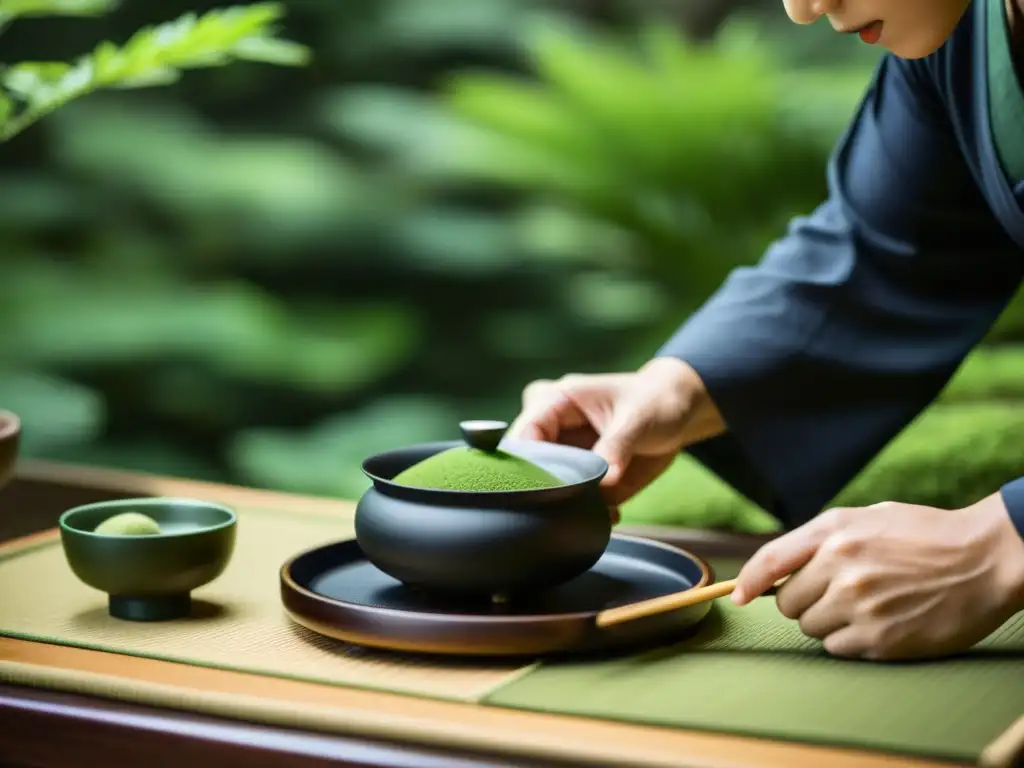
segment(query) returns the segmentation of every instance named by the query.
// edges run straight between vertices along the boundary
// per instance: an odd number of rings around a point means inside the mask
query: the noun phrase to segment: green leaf
[[[308,48],[302,45],[287,41],[260,36],[251,36],[240,41],[233,47],[232,52],[240,58],[253,61],[258,61],[286,66],[299,66],[308,63],[310,56]]]
[[[119,89],[134,89],[164,85],[169,85],[179,80],[181,75],[179,71],[174,69],[157,67],[147,71],[141,72],[137,75],[126,78],[110,86]]]
[[[13,112],[14,107],[12,102],[9,97],[2,93],[0,93],[0,130],[2,130],[2,126],[7,122]]]
[[[177,81],[182,70],[226,65],[234,60],[251,60],[291,66],[301,65],[308,60],[307,48],[298,44],[271,38],[274,23],[283,15],[283,8],[277,3],[263,3],[250,6],[238,6],[212,11],[200,17],[193,13],[184,14],[176,20],[138,30],[121,49],[109,41],[102,42],[93,51],[73,64],[44,62],[17,64],[4,73],[4,84],[27,102],[28,106],[16,119],[5,122],[0,139],[8,140],[44,116],[70,101],[102,88],[124,89],[166,85]]]
[[[50,92],[71,69],[71,65],[63,62],[33,62],[12,65],[3,72],[2,81],[5,88],[19,97],[30,102],[43,98],[48,98]]]

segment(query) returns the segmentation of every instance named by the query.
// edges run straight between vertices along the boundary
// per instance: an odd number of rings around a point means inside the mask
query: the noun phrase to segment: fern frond
[[[301,66],[309,60],[309,51],[305,46],[273,37],[276,22],[285,14],[283,8],[275,2],[213,10],[201,16],[190,12],[173,21],[140,29],[122,47],[106,40],[74,63],[52,62],[27,62],[6,67],[0,75],[0,84],[21,103],[21,110],[4,116],[0,103],[0,140],[8,140],[44,116],[72,100],[102,89],[142,88],[174,83],[184,70],[225,65],[240,59],[289,66]],[[0,0],[27,3],[31,0]]]

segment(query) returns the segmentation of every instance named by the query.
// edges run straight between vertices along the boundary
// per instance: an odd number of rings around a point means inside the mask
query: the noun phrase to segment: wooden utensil
[[[682,591],[635,603],[605,610],[597,614],[596,623],[598,627],[605,628],[646,617],[669,612],[728,595],[735,589],[738,579],[730,579],[701,588]],[[771,594],[787,580],[788,576],[779,580],[767,594]]]

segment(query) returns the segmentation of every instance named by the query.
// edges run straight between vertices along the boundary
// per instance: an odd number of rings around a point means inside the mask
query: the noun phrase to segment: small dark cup
[[[222,505],[197,500],[162,498],[145,498],[96,503],[69,509],[59,519],[60,536],[67,561],[75,575],[85,584],[108,594],[108,609],[111,616],[132,621],[160,621],[188,616],[191,611],[191,592],[219,577],[228,564],[235,547],[237,516],[232,510]],[[129,536],[96,534],[93,530],[107,518],[129,511],[141,512],[155,520],[161,528],[160,534]]]
[[[4,487],[14,474],[19,448],[21,429],[20,419],[14,414],[8,411],[0,411],[0,490]]]
[[[357,504],[355,527],[357,541],[370,562],[385,573],[410,586],[458,596],[512,599],[516,594],[548,589],[570,580],[592,568],[607,549],[611,534],[611,514],[598,486],[609,467],[595,452],[539,441],[503,441],[502,449],[547,469],[566,484],[551,488],[521,491],[451,491],[407,487],[390,481],[401,471],[441,451],[463,444],[458,442],[431,443],[381,453],[366,460],[362,468],[374,483]]]

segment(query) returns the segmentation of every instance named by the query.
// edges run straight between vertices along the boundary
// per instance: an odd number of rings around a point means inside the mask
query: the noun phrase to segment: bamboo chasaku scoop
[[[680,609],[728,595],[734,590],[737,584],[737,579],[731,579],[700,588],[682,591],[639,602],[602,611],[596,617],[597,627],[605,628],[647,617]],[[777,582],[765,595],[771,594],[787,580],[788,576]]]

